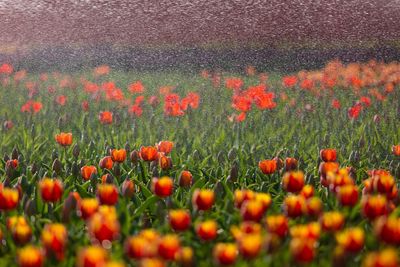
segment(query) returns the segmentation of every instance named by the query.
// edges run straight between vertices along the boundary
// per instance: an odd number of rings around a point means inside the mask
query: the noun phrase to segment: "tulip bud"
[[[32,174],[36,174],[38,170],[38,167],[36,163],[32,163],[31,167],[30,165],[31,172]]]
[[[30,199],[26,202],[25,207],[25,209],[24,210],[26,215],[30,217],[31,216],[35,215],[36,213],[36,201],[35,201],[31,199]]]
[[[235,149],[233,148],[229,150],[228,154],[228,158],[231,162],[232,161],[236,158],[237,154]]]
[[[79,166],[74,162],[71,169],[71,173],[76,177],[78,176],[80,172],[79,167]]]
[[[193,179],[192,174],[188,171],[184,171],[186,170],[182,171],[179,177],[179,185],[182,187],[190,187],[192,185]]]
[[[54,149],[52,152],[52,159],[53,161],[58,158],[58,152]]]
[[[53,171],[55,171],[57,175],[60,175],[62,171],[63,167],[61,162],[57,159],[56,158],[53,162],[52,167]]]
[[[298,163],[297,159],[293,158],[286,158],[285,161],[285,170],[288,171],[297,169]]]
[[[80,201],[80,197],[78,193],[76,192],[70,192],[67,198],[65,199],[62,211],[62,220],[65,222],[69,222],[72,211],[74,211],[77,209],[78,201]]]
[[[223,164],[225,159],[224,160],[224,155],[223,151],[219,151],[219,153],[217,155],[217,159],[219,164]]]
[[[129,198],[133,197],[133,196],[135,193],[135,189],[134,182],[128,178],[126,179],[125,179],[122,185],[121,191],[123,196]]]
[[[114,182],[114,178],[111,174],[107,173],[107,174],[102,175],[101,179],[101,183],[106,184],[113,184]]]
[[[159,157],[159,165],[162,170],[167,170],[171,168],[172,166],[172,161],[170,157],[164,156],[163,155]]]
[[[119,164],[115,164],[117,165],[114,165],[114,171],[113,171],[115,176],[118,177],[121,175],[121,168]]]
[[[237,181],[239,169],[237,164],[236,162],[232,165],[229,176],[232,180],[233,181]]]
[[[80,149],[78,145],[79,144],[75,144],[72,151],[72,154],[76,160],[78,158],[80,153]]]
[[[217,181],[214,186],[214,190],[215,194],[219,195],[220,196],[224,196],[225,191],[223,186],[221,182],[219,181]]]
[[[15,147],[14,147],[12,151],[12,153],[11,158],[14,159],[18,159],[19,153],[18,149]]]
[[[137,164],[140,158],[139,153],[137,150],[133,150],[130,155],[130,159],[133,164]]]
[[[128,142],[126,142],[124,148],[128,154],[129,154],[129,153],[131,150],[130,146]]]

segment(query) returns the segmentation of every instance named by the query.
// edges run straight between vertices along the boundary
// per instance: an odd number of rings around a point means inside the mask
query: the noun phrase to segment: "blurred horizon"
[[[0,30],[0,41],[3,45],[43,45],[104,44],[135,45],[201,45],[218,43],[223,44],[235,43],[240,44],[255,43],[268,44],[314,42],[346,42],[350,41],[356,43],[372,41],[400,40],[400,2],[396,0],[389,1],[373,0],[368,1],[352,0],[322,0],[318,1],[306,0],[263,0],[245,1],[235,0],[225,1],[211,0],[181,1],[105,0],[0,0],[0,15],[2,23]]]

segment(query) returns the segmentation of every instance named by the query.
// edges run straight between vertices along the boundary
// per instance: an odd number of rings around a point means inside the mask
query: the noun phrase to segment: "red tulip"
[[[154,194],[162,198],[163,198],[167,197],[171,195],[173,191],[173,181],[171,178],[164,176],[166,177],[157,178],[153,178],[152,183],[152,190]]]
[[[215,199],[214,193],[212,190],[204,189],[196,189],[193,194],[192,199],[192,203],[194,207],[195,207],[199,210],[203,210],[203,211],[211,209],[211,208],[214,203],[214,197]]]
[[[191,219],[189,212],[185,210],[172,210],[170,211],[169,212],[169,222],[172,229],[176,231],[184,231],[188,229],[190,225]]]
[[[46,202],[56,202],[60,200],[62,196],[63,192],[63,185],[61,181],[58,179],[44,178],[39,182],[39,186],[41,194],[42,199]]]

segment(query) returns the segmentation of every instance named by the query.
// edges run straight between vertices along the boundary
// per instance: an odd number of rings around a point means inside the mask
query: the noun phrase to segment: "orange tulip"
[[[216,222],[213,220],[208,220],[203,222],[202,222],[197,225],[196,230],[197,236],[204,241],[209,241],[215,239],[217,235],[217,230],[218,226]]]
[[[158,247],[158,253],[163,259],[168,260],[174,260],[176,257],[180,249],[180,243],[179,238],[175,235],[170,235],[172,234],[164,236],[160,239]]]
[[[79,251],[77,256],[76,265],[78,267],[100,267],[105,265],[108,260],[109,256],[106,250],[99,246],[89,246],[84,248]]]
[[[194,266],[193,257],[194,259],[194,253],[192,248],[190,247],[181,247],[181,248],[176,256],[176,260],[179,264],[181,266]]]
[[[249,235],[244,235],[239,241],[239,252],[242,256],[243,258],[248,259],[252,259],[258,256],[261,250],[262,244],[262,242],[261,235],[257,234],[247,234]]]
[[[27,246],[22,248],[18,250],[17,255],[17,260],[16,260],[19,267],[42,267],[44,264],[45,259],[44,256],[42,249],[29,245]]]
[[[16,189],[6,187],[5,188],[1,182],[0,184],[0,210],[8,211],[16,208],[19,202],[19,191]]]
[[[42,231],[41,236],[41,240],[48,254],[53,254],[56,258],[56,259],[60,261],[60,260],[64,259],[64,254],[68,236],[66,228],[63,224],[55,223],[53,224],[47,224]]]
[[[396,156],[400,156],[400,144],[398,145],[393,145],[392,148],[392,153]]]
[[[91,237],[101,243],[105,241],[112,241],[118,238],[120,229],[120,227],[115,207],[113,206],[100,206],[98,212],[97,212],[91,216],[88,222],[88,230]]]
[[[310,222],[312,223],[304,224],[299,224],[295,225],[290,228],[290,235],[294,238],[310,239],[317,240],[319,239],[321,232],[321,227],[319,223],[315,222]]]
[[[190,225],[191,219],[189,212],[185,210],[172,210],[170,211],[169,212],[169,222],[172,229],[176,231],[184,231],[188,229]]]
[[[126,266],[123,262],[117,261],[109,261],[103,266],[106,267],[126,267]]]
[[[378,218],[377,218],[375,222],[374,223],[374,232],[377,237],[382,241],[388,244],[395,245],[400,245],[400,219],[395,217],[392,217],[382,216]]]
[[[252,221],[244,221],[238,226],[232,226],[231,229],[232,236],[234,237],[236,241],[239,241],[244,235],[251,234],[261,234],[262,228],[260,224]]]
[[[289,172],[286,172],[283,177],[282,180],[282,184],[285,191],[293,193],[296,193],[301,191],[304,185],[304,173],[301,171],[293,171]]]
[[[138,267],[165,267],[167,266],[163,259],[156,258],[145,258],[147,259],[142,259],[139,263]]]
[[[336,196],[341,205],[346,206],[355,206],[358,201],[358,197],[359,193],[358,192],[358,188],[354,185],[350,185],[352,184],[348,185],[345,185],[337,188],[337,191]]]
[[[237,208],[241,208],[242,205],[245,201],[250,200],[254,200],[256,196],[256,194],[254,191],[246,189],[241,189],[243,190],[235,190],[234,193],[234,199],[235,205]]]
[[[318,197],[311,197],[306,200],[305,213],[309,216],[317,216],[321,214],[323,209],[323,204],[320,198]]]
[[[167,170],[171,168],[172,166],[172,162],[171,158],[164,155],[160,155],[159,158],[159,165],[162,170]]]
[[[102,205],[115,205],[118,201],[118,191],[117,187],[113,184],[99,184],[97,187],[97,196],[99,200]]]
[[[264,160],[260,161],[258,165],[260,170],[261,170],[263,174],[269,175],[277,171],[278,165],[277,160],[273,159],[271,160]]]
[[[328,181],[329,188],[332,192],[336,192],[338,187],[346,185],[354,185],[354,181],[349,172],[347,168],[343,168],[335,172],[331,172],[327,173],[326,177],[327,183]]]
[[[125,250],[125,252],[129,258],[136,259],[141,259],[156,256],[157,252],[157,248],[156,243],[159,243],[157,242],[152,242],[142,236],[132,236],[127,239],[124,246]]]
[[[139,154],[142,159],[142,160],[147,161],[153,161],[157,159],[158,157],[158,152],[156,148],[151,146],[142,146],[140,149],[140,150]]]
[[[113,161],[111,156],[108,156],[104,157],[100,160],[99,165],[100,168],[103,169],[111,170],[113,166]]]
[[[288,195],[284,200],[283,205],[283,209],[286,215],[290,217],[297,217],[301,216],[303,211],[305,210],[305,206],[306,204],[305,199],[303,196],[295,195]]]
[[[90,179],[93,174],[97,174],[97,170],[95,166],[90,166],[86,165],[81,168],[81,174],[82,178],[86,181]]]
[[[193,178],[192,174],[188,171],[184,171],[186,170],[182,171],[179,177],[179,185],[182,187],[189,187],[191,186],[193,182]]]
[[[255,196],[255,200],[261,203],[262,204],[263,212],[264,212],[269,208],[272,203],[272,198],[270,194],[266,193],[256,193]]]
[[[113,120],[113,113],[108,111],[104,111],[99,113],[99,119],[102,124],[111,124]]]
[[[203,210],[203,211],[211,209],[212,205],[213,207],[215,197],[214,193],[212,190],[204,189],[196,189],[193,194],[192,198],[192,202],[193,206],[199,210]]]
[[[126,150],[124,149],[112,149],[110,153],[111,155],[112,161],[120,163],[124,162],[126,159]]]
[[[96,213],[99,207],[99,201],[95,198],[85,198],[78,202],[78,215],[84,219],[84,220],[89,219],[92,215]]]
[[[388,202],[386,197],[382,195],[372,195],[370,196],[364,196],[361,201],[361,207],[363,215],[369,219],[373,220],[378,217],[384,215],[388,214],[389,210],[388,209]]]
[[[272,233],[282,238],[287,234],[288,228],[288,220],[285,216],[281,215],[271,215],[266,217],[266,225],[268,232]]]
[[[337,231],[341,229],[344,225],[345,221],[344,215],[341,213],[337,211],[329,211],[331,212],[326,212],[321,215],[320,222],[321,226],[324,231]]]
[[[167,155],[172,151],[174,144],[173,142],[169,141],[161,141],[156,145],[158,152],[161,152],[165,154],[166,155]]]
[[[73,138],[72,133],[67,133],[61,132],[60,134],[56,134],[55,137],[56,142],[62,146],[67,147],[65,146],[70,146],[72,144]]]
[[[359,251],[363,248],[365,239],[365,235],[363,230],[358,227],[354,227],[356,228],[349,228],[342,231],[336,234],[336,240],[339,246],[343,248],[345,251],[354,253]]]
[[[60,200],[62,196],[63,192],[63,185],[61,181],[62,180],[48,178],[44,177],[39,183],[39,186],[41,194],[41,196],[44,202],[56,202]]]
[[[265,210],[263,205],[260,201],[254,200],[246,200],[241,207],[241,211],[242,219],[245,221],[252,221],[259,222],[261,219],[263,215]]]
[[[11,233],[13,239],[16,244],[23,245],[27,243],[31,240],[32,234],[32,230],[24,216],[13,216],[13,217],[9,217],[7,220],[7,228]]]
[[[364,260],[362,264],[362,267],[396,267],[400,266],[400,263],[396,250],[392,248],[386,248],[381,251],[377,252],[372,252],[368,253]]]
[[[335,173],[339,170],[339,163],[335,162],[321,162],[320,167],[319,165],[320,180],[321,184],[326,187],[328,186],[328,182],[326,179],[327,174],[332,172]]]
[[[335,162],[337,159],[337,154],[336,149],[333,149],[329,148],[327,149],[322,149],[320,152],[320,157],[322,161],[327,162]]]
[[[313,197],[314,195],[314,187],[311,185],[305,185],[300,192],[300,196],[301,195],[307,199]]]
[[[297,159],[293,158],[289,158],[291,157],[285,159],[285,170],[288,171],[295,170],[297,168],[298,164],[298,163]]]
[[[213,257],[216,264],[221,265],[231,265],[235,263],[237,259],[238,253],[238,249],[236,244],[232,243],[219,243],[214,246],[213,253]]]
[[[394,177],[388,173],[384,173],[380,174],[374,175],[373,176],[365,181],[364,180],[364,184],[368,184],[369,181],[370,185],[366,185],[366,191],[370,191],[370,192],[374,191],[381,194],[385,194],[389,197],[393,191],[395,186],[396,186]]]
[[[312,239],[294,238],[290,241],[290,250],[292,257],[296,262],[303,263],[307,263],[311,262],[314,258],[316,253],[315,251],[316,245],[316,240]]]
[[[157,178],[153,178],[152,181],[152,189],[153,193],[159,197],[163,198],[167,197],[171,195],[173,191],[173,181],[171,178],[164,176],[165,177]]]

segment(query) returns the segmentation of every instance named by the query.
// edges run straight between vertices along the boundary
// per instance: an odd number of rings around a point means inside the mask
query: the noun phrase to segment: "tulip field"
[[[253,66],[243,66],[242,70],[235,72],[207,69],[197,72],[179,70],[142,72],[124,71],[104,65],[91,69],[85,68],[77,72],[63,73],[51,70],[42,74],[25,70],[6,62],[0,64],[0,266],[40,267],[45,266],[108,267],[140,266],[144,267],[163,266],[339,266],[400,267],[400,198],[399,194],[400,162],[400,63],[371,61],[361,63],[345,63],[335,60],[316,70],[302,70],[295,73],[262,72]]]

